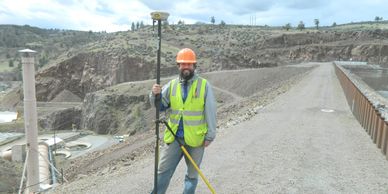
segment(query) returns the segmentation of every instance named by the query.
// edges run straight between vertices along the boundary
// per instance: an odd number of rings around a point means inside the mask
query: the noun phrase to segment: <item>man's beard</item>
[[[193,77],[194,73],[194,70],[190,70],[186,69],[184,71],[183,69],[180,73],[181,78],[185,80],[185,81],[189,80]]]

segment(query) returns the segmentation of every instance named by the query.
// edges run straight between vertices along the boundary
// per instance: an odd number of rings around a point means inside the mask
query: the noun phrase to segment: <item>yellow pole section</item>
[[[207,179],[200,170],[196,163],[195,162],[191,157],[190,155],[184,147],[182,144],[181,146],[180,146],[185,155],[186,155],[197,171],[201,177],[202,179],[208,187],[210,191],[214,194],[216,193],[213,187],[212,187]]]

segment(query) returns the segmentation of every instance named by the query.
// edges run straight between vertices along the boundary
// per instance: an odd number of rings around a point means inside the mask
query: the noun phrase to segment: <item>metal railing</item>
[[[340,63],[334,62],[335,70],[337,76],[343,89],[348,103],[354,116],[358,120],[361,125],[370,136],[372,140],[381,151],[386,157],[388,160],[388,113],[386,100],[382,100],[371,92],[371,89],[367,90],[368,89],[363,88],[362,84],[358,83],[356,79],[351,79],[348,71],[340,66],[344,64],[343,62]]]

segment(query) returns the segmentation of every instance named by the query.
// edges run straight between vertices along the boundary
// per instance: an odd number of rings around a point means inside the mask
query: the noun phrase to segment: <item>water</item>
[[[2,123],[11,122],[11,121],[16,119],[17,118],[17,114],[16,112],[4,111],[0,111],[0,123]]]
[[[367,84],[381,95],[386,98],[388,99],[388,69],[365,69],[353,68],[355,69],[350,69],[352,73],[356,74],[358,76]]]

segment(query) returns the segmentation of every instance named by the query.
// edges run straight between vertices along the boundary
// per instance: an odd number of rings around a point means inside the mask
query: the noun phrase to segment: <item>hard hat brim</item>
[[[193,64],[197,62],[193,60],[178,60],[175,62],[180,63],[193,63]]]

